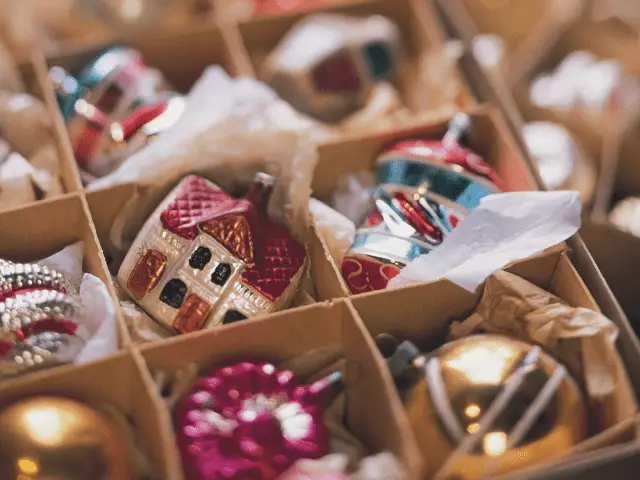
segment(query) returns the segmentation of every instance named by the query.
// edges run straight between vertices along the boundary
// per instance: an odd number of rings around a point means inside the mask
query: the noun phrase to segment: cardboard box
[[[401,459],[414,479],[421,468],[421,460],[410,438],[410,434],[394,392],[391,378],[377,355],[374,345],[349,303],[339,302],[334,304],[320,304],[293,311],[277,313],[268,317],[223,328],[175,338],[156,345],[145,346],[140,350],[152,374],[161,371],[170,374],[190,363],[197,364],[200,374],[207,374],[218,364],[234,359],[248,358],[273,362],[277,365],[281,362],[306,353],[329,347],[338,347],[346,360],[346,427],[372,452],[389,451]],[[184,479],[175,450],[172,425],[165,421],[163,433],[165,448],[163,454],[174,461],[165,478],[176,480]],[[321,370],[318,368],[309,368],[309,372]],[[165,420],[171,416],[167,410]]]
[[[568,128],[599,163],[604,136],[614,133],[616,125],[612,125],[612,117],[601,113],[587,114],[571,111],[566,112],[536,106],[529,100],[529,88],[532,82],[538,75],[552,71],[570,53],[580,50],[590,51],[601,59],[618,59],[627,75],[638,75],[640,71],[640,63],[636,57],[637,37],[614,22],[595,22],[587,18],[581,18],[558,35],[548,39],[548,44],[540,48],[545,51],[544,55],[535,57],[522,71],[522,75],[512,85],[514,96],[526,121],[543,120],[561,123]]]
[[[78,241],[82,241],[84,245],[84,258],[83,271],[94,275],[105,283],[112,297],[116,301],[115,291],[95,231],[86,200],[77,192],[59,198],[41,201],[20,209],[16,209],[0,213],[0,228],[3,232],[0,241],[0,258],[20,262],[29,262],[43,259]],[[118,324],[120,347],[126,347],[129,343],[126,327],[118,307],[116,318]]]
[[[107,21],[101,20],[99,10],[102,6],[96,4],[80,6],[71,2],[63,2],[62,5],[51,6],[45,1],[34,1],[28,6],[24,7],[24,13],[13,11],[18,19],[6,26],[6,37],[10,45],[18,55],[27,55],[31,48],[42,48],[50,55],[62,50],[94,43],[107,43],[123,36],[135,39],[142,32],[149,35],[159,31],[168,33],[178,30],[211,23],[215,18],[213,0],[173,0],[165,3],[166,9],[161,19],[145,24],[144,22],[136,27],[123,27],[115,31]],[[19,29],[20,21],[24,21],[28,15],[32,15],[39,23],[40,32],[28,27],[26,32]],[[149,10],[153,8],[151,4],[144,4],[144,8]],[[87,13],[89,8],[98,14]]]
[[[596,243],[592,242],[597,265],[580,235],[576,235],[566,242],[568,247],[567,254],[605,315],[616,323],[624,331],[619,340],[619,348],[626,357],[635,357],[640,351],[640,342],[616,297],[620,298],[627,308],[633,277],[622,277],[617,274],[626,270],[620,266],[629,245],[623,247],[617,241],[613,244],[622,247],[609,250],[606,236],[600,236],[601,240]],[[490,102],[499,107],[507,121],[508,127],[532,173],[541,189],[545,189],[534,164],[528,153],[521,133],[524,121],[516,103],[503,78],[497,75],[492,75],[481,67],[470,53],[472,36],[467,35],[465,31],[474,31],[475,27],[467,30],[467,24],[459,14],[462,10],[456,9],[456,2],[447,0],[432,0],[433,7],[437,9],[441,26],[451,37],[464,39],[467,51],[461,64],[464,73],[470,78],[474,78],[473,85],[483,86],[478,98],[483,102]],[[603,190],[602,185],[613,185],[602,177],[597,193],[593,214],[597,214],[598,199],[603,198],[608,208],[611,188]],[[640,393],[640,370],[632,362],[627,364],[635,390]],[[581,231],[588,239],[593,236],[588,233],[592,222],[587,218]],[[618,262],[613,262],[609,265],[605,263],[613,256],[618,256]],[[611,289],[606,281],[621,285]],[[599,269],[599,265],[606,274],[607,281]],[[602,254],[597,252],[606,249]]]
[[[132,346],[122,316],[118,314],[122,352],[107,359],[82,366],[67,365],[0,383],[0,391],[9,398],[30,393],[54,391],[88,399],[108,400],[135,419],[164,478],[178,480],[183,477],[174,442],[171,416],[153,383],[152,374],[159,371],[171,372],[192,361],[205,370],[226,357],[241,355],[260,356],[279,361],[319,348],[340,343],[351,366],[357,365],[357,382],[349,384],[347,394],[348,427],[373,450],[392,450],[417,480],[423,465],[387,369],[360,317],[371,329],[378,317],[402,326],[410,315],[442,322],[454,314],[462,315],[472,309],[478,297],[445,282],[436,282],[301,307],[218,329],[181,336],[140,347]],[[61,134],[61,148],[66,149],[73,193],[18,210],[0,213],[0,227],[6,232],[0,240],[0,255],[13,259],[36,259],[47,255],[76,240],[84,239],[87,250],[84,268],[106,282],[117,304],[118,300],[110,275],[120,260],[110,238],[115,218],[140,188],[132,183],[86,194],[81,190],[67,136]],[[218,62],[233,75],[253,73],[255,59],[267,53],[267,43],[277,41],[275,31],[284,31],[295,22],[295,14],[272,19],[243,22],[237,29],[234,24],[204,25],[176,32],[133,38],[130,43],[141,50],[148,63],[161,69],[180,91],[186,92],[207,65]],[[380,148],[388,142],[413,136],[442,134],[451,113],[438,112],[411,126],[368,135],[354,135],[322,146],[313,188],[319,198],[326,200],[335,186],[338,174],[371,168]],[[469,137],[470,146],[480,153],[514,189],[527,190],[539,188],[535,175],[530,170],[517,134],[496,108],[473,108],[474,127]],[[540,286],[549,286],[555,293],[574,304],[598,308],[562,251],[554,250],[509,268]],[[335,8],[356,12],[385,13],[400,22],[416,50],[442,41],[438,19],[417,0],[354,0],[351,5]],[[574,478],[596,462],[622,462],[623,450],[631,459],[635,453],[619,443],[635,439],[635,418],[605,436],[586,445],[591,451],[570,457],[570,462],[535,471],[528,478]],[[640,362],[638,342],[586,251],[572,245],[571,253],[585,275],[602,309],[620,328],[620,351],[638,390]],[[339,270],[328,254],[323,240],[315,234],[309,247],[318,300],[329,300],[347,295]],[[78,69],[107,44],[102,41],[66,50],[48,58],[47,63]],[[34,58],[34,76],[51,111],[56,113],[59,132],[65,130],[46,76],[47,64]],[[464,70],[473,85],[481,84],[482,99],[491,93],[491,85],[481,78],[481,70]],[[139,212],[141,223],[150,212]],[[473,61],[466,58],[461,65],[473,65]],[[134,234],[139,225],[129,225]]]
[[[444,343],[450,323],[455,320],[463,320],[473,311],[482,293],[482,288],[473,295],[448,281],[444,280],[425,285],[411,286],[382,293],[376,292],[355,296],[350,299],[372,336],[387,332],[402,340],[411,340],[425,352],[431,351]],[[564,252],[553,252],[534,259],[524,261],[507,269],[507,270],[556,295],[571,305],[597,310],[597,306]],[[577,446],[574,452],[583,455],[575,458],[583,460],[588,454],[613,445],[637,441],[637,401],[628,378],[624,377],[616,394],[618,405],[625,405],[612,420],[608,429]],[[567,468],[574,460],[573,455],[551,462],[545,462],[529,469],[531,478],[541,479],[548,478],[548,473],[536,472],[537,468],[544,467],[558,469]],[[519,471],[503,478],[515,479],[522,478]],[[624,358],[625,364],[638,361],[634,358]]]
[[[345,2],[330,2],[320,7],[315,11],[356,16],[361,16],[377,14],[387,17],[398,26],[403,36],[406,59],[394,83],[404,104],[415,114],[425,110],[433,100],[426,95],[424,83],[421,79],[421,59],[427,52],[436,52],[443,47],[443,40],[438,31],[432,28],[433,22],[433,12],[427,8],[422,0],[352,0]],[[290,13],[273,18],[260,18],[238,23],[238,30],[246,52],[245,74],[259,77],[262,64],[268,55],[275,47],[283,36],[299,21],[304,17],[306,13]],[[466,83],[457,101],[458,105],[463,106],[475,103],[467,90]]]
[[[68,147],[68,136],[65,128],[61,128],[57,120],[58,111],[56,106],[54,111],[47,100],[49,85],[42,82],[42,56],[34,55],[32,59],[18,63],[18,67],[28,93],[43,102],[48,114],[51,118],[51,123],[53,130],[54,147],[59,159],[59,176],[64,193],[58,197],[77,192],[82,188],[74,161],[71,164]],[[27,207],[32,203],[28,203],[15,207],[4,207],[0,204],[0,211]]]
[[[169,480],[173,478],[165,473],[170,470],[171,460],[165,456],[164,417],[163,404],[154,396],[155,391],[144,362],[137,352],[124,351],[105,360],[78,366],[65,366],[33,374],[0,384],[0,409],[15,401],[32,396],[49,395],[69,397],[100,409],[104,404],[117,409],[131,422],[135,430],[137,443],[159,474],[158,478]]]

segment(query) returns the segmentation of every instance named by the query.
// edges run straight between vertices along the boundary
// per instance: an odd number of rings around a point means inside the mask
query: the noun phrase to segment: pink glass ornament
[[[186,476],[191,480],[231,480],[235,479],[272,480],[300,459],[317,459],[329,453],[329,432],[323,421],[325,409],[333,398],[342,378],[341,373],[335,373],[310,385],[300,385],[293,372],[278,369],[272,364],[244,362],[220,368],[197,382],[192,391],[179,405],[176,413],[177,439]]]

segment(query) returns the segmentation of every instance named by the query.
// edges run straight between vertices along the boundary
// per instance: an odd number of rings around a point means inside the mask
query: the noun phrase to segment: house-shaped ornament
[[[306,249],[286,229],[270,220],[267,214],[267,205],[274,181],[273,177],[259,173],[245,198],[235,199],[207,179],[192,175],[183,179],[148,219],[125,258],[117,277],[119,283],[141,308],[162,324],[179,333],[185,333],[230,323],[286,308],[296,293],[307,262]]]

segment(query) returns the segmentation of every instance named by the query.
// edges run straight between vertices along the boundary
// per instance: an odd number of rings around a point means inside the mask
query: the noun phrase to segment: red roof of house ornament
[[[254,288],[273,302],[282,295],[304,263],[306,252],[304,246],[295,240],[287,230],[269,219],[266,210],[246,199],[236,199],[231,196],[202,177],[191,176],[184,179],[176,196],[161,214],[161,221],[165,229],[187,240],[194,240],[200,230],[211,236],[228,250],[231,254],[247,263],[248,267],[242,274],[243,283]]]

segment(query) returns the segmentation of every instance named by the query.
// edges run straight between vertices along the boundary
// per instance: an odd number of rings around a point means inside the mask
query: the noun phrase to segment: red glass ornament
[[[313,70],[311,76],[316,90],[323,93],[344,93],[358,90],[361,85],[360,79],[352,58],[345,54],[338,54],[324,61]]]
[[[465,171],[485,178],[495,185],[500,183],[499,178],[490,166],[478,155],[456,142],[447,145],[438,140],[407,140],[395,144],[386,149],[385,153],[402,153],[410,156],[417,157],[439,164],[457,165]]]
[[[217,369],[213,374],[198,381],[191,393],[178,407],[176,413],[177,439],[186,475],[190,480],[238,480],[242,479],[271,480],[286,470],[296,461],[303,458],[316,459],[329,453],[329,432],[323,421],[324,411],[341,381],[341,374],[334,374],[311,385],[301,385],[291,371],[279,371],[273,364],[244,362]]]
[[[344,257],[341,267],[341,272],[351,292],[355,294],[370,292],[385,289],[391,279],[399,274],[400,268],[396,265],[384,263],[373,258],[362,255],[348,255]]]

